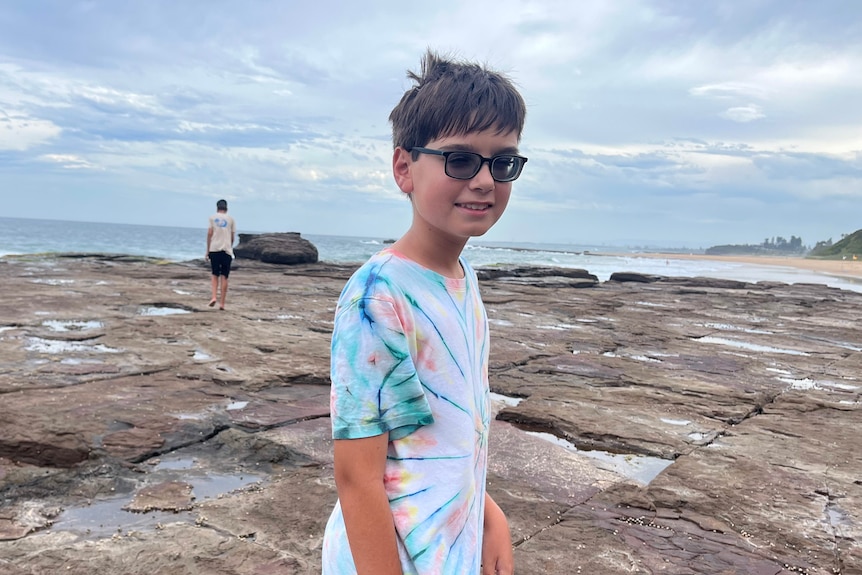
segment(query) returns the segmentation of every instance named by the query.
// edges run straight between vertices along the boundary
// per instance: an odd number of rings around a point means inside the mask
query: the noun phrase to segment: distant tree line
[[[802,237],[791,236],[789,242],[779,235],[771,240],[767,237],[760,246],[766,249],[772,249],[780,251],[800,252],[808,249],[802,245]]]
[[[822,240],[816,243],[812,251],[816,251],[823,250],[829,248],[833,245],[832,238],[827,239],[829,240]]]
[[[803,245],[801,237],[791,236],[790,241],[780,236],[765,239],[761,244],[737,244],[712,246],[704,251],[708,255],[804,255],[808,257],[831,259],[848,259],[854,256],[862,257],[862,228],[850,234],[843,234],[840,241],[833,243],[832,238],[817,242],[813,248],[809,248]]]
[[[788,240],[780,236],[772,238],[767,238],[760,244],[733,244],[713,246],[704,251],[710,255],[801,255],[806,253],[810,249],[803,245],[801,237],[793,236]]]

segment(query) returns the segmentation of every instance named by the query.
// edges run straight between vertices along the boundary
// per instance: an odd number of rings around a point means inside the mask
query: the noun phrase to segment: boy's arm
[[[487,492],[485,498],[484,525],[482,553],[482,575],[514,575],[514,563],[510,530],[504,513]]]
[[[213,229],[211,225],[209,228],[208,226],[207,237],[207,245],[206,250],[205,259],[209,259],[209,255],[211,243],[211,241],[213,234]]]
[[[344,519],[351,551],[358,575],[403,575],[397,548],[394,521],[387,495],[384,488],[384,477],[388,443],[388,432],[377,436],[358,439],[342,439],[334,441],[334,468],[336,485]]]

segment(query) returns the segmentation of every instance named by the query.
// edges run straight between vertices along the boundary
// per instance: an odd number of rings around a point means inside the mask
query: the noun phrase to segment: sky
[[[851,0],[728,0],[707,2],[659,0],[494,0],[411,2],[164,0],[132,1],[0,0],[0,194],[3,216],[204,228],[218,198],[226,198],[240,231],[278,232],[396,238],[409,227],[412,210],[392,179],[389,112],[409,87],[406,70],[417,70],[425,49],[479,62],[510,75],[527,102],[528,114],[519,150],[529,159],[502,220],[481,239],[490,241],[674,247],[763,242],[766,238],[798,236],[809,246],[862,229],[862,2]]]

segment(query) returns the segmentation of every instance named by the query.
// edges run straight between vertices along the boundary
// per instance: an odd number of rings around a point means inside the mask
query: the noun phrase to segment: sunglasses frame
[[[495,182],[506,183],[514,181],[520,176],[524,166],[529,158],[515,154],[500,154],[490,157],[485,157],[475,152],[460,150],[445,151],[421,147],[412,147],[406,151],[440,156],[444,157],[444,171],[447,176],[459,180],[471,180],[481,171],[483,164],[488,163],[490,173]],[[449,173],[449,156],[453,154],[466,154],[480,158],[480,162],[475,172],[470,177],[461,177],[455,176]],[[507,179],[499,179],[494,177],[493,162],[500,158],[517,158],[521,160],[521,164],[514,177]]]

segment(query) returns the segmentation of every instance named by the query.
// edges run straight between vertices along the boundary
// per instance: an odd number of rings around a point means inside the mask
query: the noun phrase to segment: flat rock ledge
[[[727,574],[782,575],[862,575],[862,389],[861,294],[817,285],[731,282],[702,278],[622,277],[601,283],[580,272],[549,268],[479,269],[492,335],[490,375],[495,413],[490,440],[489,491],[508,515],[518,575]],[[0,257],[0,574],[267,575],[319,573],[322,532],[335,499],[329,421],[329,347],[335,303],[345,280],[357,266],[320,263],[285,266],[249,260],[232,273],[226,312],[208,308],[210,276],[198,263],[80,255]]]

